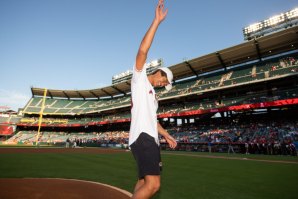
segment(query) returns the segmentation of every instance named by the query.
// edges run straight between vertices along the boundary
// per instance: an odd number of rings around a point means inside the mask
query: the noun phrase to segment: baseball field
[[[298,158],[290,156],[277,156],[253,155],[217,153],[183,152],[163,151],[162,155],[163,167],[161,189],[154,199],[213,199],[217,198],[224,199],[282,199],[298,198]],[[98,182],[114,186],[132,193],[136,178],[136,168],[135,163],[130,151],[122,150],[91,148],[78,148],[74,149],[52,148],[6,148],[0,147],[0,179],[17,178],[52,178],[75,179]],[[16,192],[18,187],[13,187]]]

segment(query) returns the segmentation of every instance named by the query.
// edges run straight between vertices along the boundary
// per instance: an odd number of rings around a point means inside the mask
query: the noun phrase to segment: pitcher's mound
[[[11,199],[88,199],[92,198],[109,199],[127,199],[131,198],[131,194],[124,190],[104,184],[94,182],[78,180],[68,179],[35,178],[13,179],[8,178],[4,179],[2,178],[0,181],[0,185],[1,189],[0,194],[0,198]]]

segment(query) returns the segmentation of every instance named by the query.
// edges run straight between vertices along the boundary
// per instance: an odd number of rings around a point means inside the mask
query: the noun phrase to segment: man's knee
[[[148,186],[148,187],[153,194],[157,192],[160,188],[160,176],[155,176],[157,177],[153,176],[155,177],[149,176],[151,177],[148,177],[145,181]]]
[[[153,192],[155,193],[159,191],[160,187],[160,182],[156,183],[155,183],[152,188]]]
[[[150,195],[154,195],[157,191],[158,192],[160,188],[160,184],[158,183],[154,183],[156,184],[147,184],[148,186],[147,185],[148,191],[152,194]]]

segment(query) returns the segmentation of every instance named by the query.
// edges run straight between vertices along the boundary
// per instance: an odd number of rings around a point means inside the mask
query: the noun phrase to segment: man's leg
[[[136,190],[132,197],[134,199],[148,199],[150,198],[159,190],[160,186],[160,176],[158,175],[148,175],[146,176],[145,176],[143,185],[140,184],[143,182],[138,181],[138,182],[136,186],[136,189],[139,184],[140,186]]]
[[[143,185],[144,185],[145,182],[144,179],[139,179],[141,180],[138,180],[136,184],[134,189],[134,193]]]

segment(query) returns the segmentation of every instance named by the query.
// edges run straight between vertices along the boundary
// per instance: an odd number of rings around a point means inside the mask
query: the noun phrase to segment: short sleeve
[[[146,66],[144,65],[142,70],[140,71],[136,69],[136,64],[134,64],[133,69],[132,81],[135,83],[136,83],[142,79],[144,79],[146,76]]]

